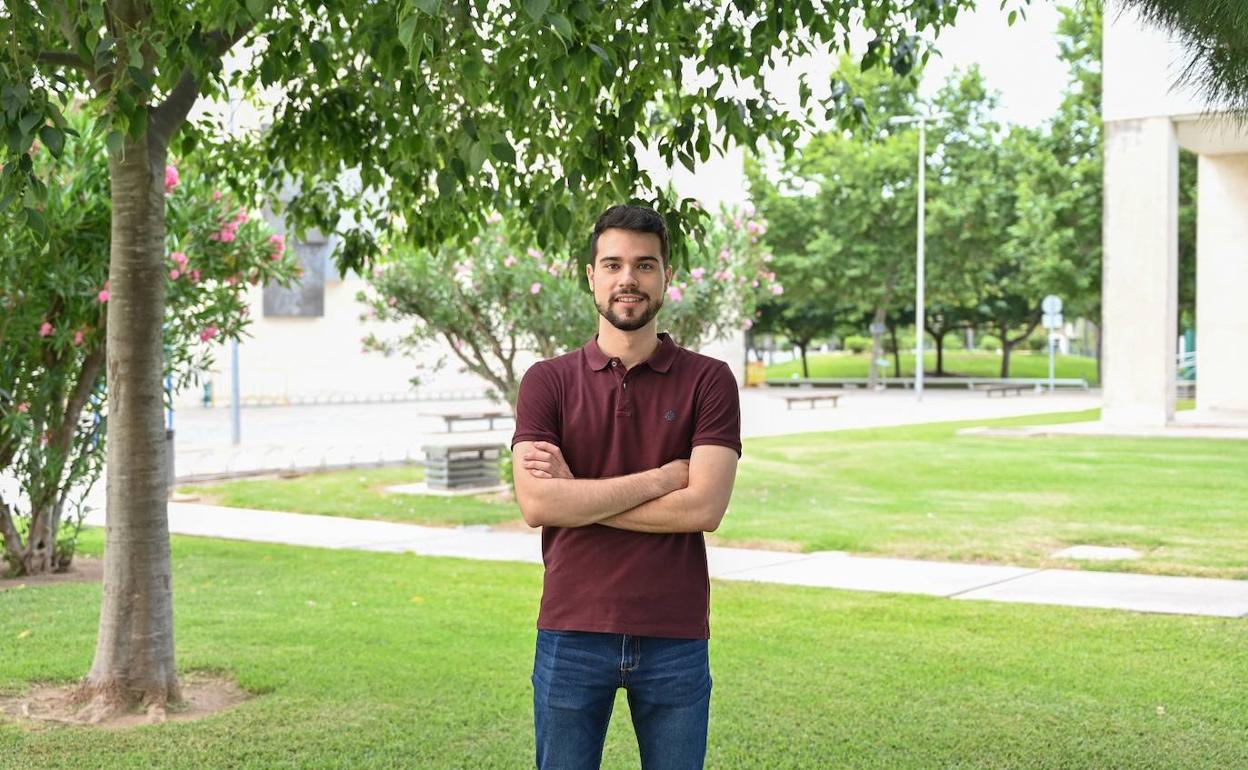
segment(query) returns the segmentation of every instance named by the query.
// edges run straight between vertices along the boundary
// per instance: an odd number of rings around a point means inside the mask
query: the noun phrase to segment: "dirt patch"
[[[708,533],[705,538],[707,546],[789,552],[802,552],[803,544],[798,542],[782,540],[754,539],[724,539]]]
[[[103,559],[78,556],[73,560],[68,571],[61,573],[51,573],[33,576],[27,576],[12,578],[0,578],[0,591],[24,589],[30,587],[61,583],[98,582],[102,580],[103,574]]]
[[[155,719],[142,710],[116,713],[98,722],[92,722],[82,715],[83,704],[72,699],[78,685],[39,685],[23,695],[0,697],[0,714],[30,729],[39,730],[58,725],[87,726],[95,729],[112,730],[124,729],[163,721],[174,722],[194,721],[216,715],[253,697],[231,680],[219,676],[203,674],[190,674],[182,677],[180,684],[183,697],[182,703],[167,706],[162,719]]]

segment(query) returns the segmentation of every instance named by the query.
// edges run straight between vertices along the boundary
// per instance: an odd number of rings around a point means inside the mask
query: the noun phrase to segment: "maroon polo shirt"
[[[521,441],[547,441],[559,446],[572,474],[578,478],[609,478],[651,470],[679,458],[689,459],[694,445],[716,444],[741,452],[739,399],[736,380],[724,362],[680,348],[667,334],[659,334],[659,346],[648,360],[627,370],[618,359],[610,358],[598,347],[597,336],[580,349],[530,367],[519,389],[512,446]],[[595,524],[576,528],[544,527],[542,537],[545,579],[537,628],[696,639],[709,638],[709,579],[703,533],[668,534],[638,533]]]

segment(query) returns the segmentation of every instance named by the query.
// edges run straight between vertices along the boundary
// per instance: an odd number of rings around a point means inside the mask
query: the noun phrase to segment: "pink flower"
[[[178,251],[176,251],[171,254],[172,261],[178,264],[183,269],[185,268],[189,260],[185,253]]]
[[[276,260],[285,252],[286,246],[284,235],[279,234],[275,234],[270,236],[268,240],[273,248],[273,259]]]
[[[742,321],[741,327],[743,330],[747,330],[751,329],[754,324],[752,319],[747,318]]]
[[[672,300],[678,302],[683,299],[683,293],[678,286],[673,285],[668,287],[667,292],[668,297]]]
[[[169,274],[170,280],[177,280],[181,274],[178,269],[172,269]]]
[[[165,171],[165,176],[164,185],[166,194],[171,193],[174,188],[178,185],[180,180],[177,169],[172,165],[167,165]]]
[[[766,275],[767,280],[772,281],[776,280],[775,279],[775,273],[773,272],[767,272]]]
[[[384,273],[383,269],[381,265],[375,265],[373,268],[372,273],[374,277],[379,277]]]
[[[221,191],[217,190],[214,190],[212,194],[212,198],[213,202],[221,200],[222,195]]]
[[[39,331],[40,337],[48,337],[53,333],[54,329],[53,325],[49,322],[46,321],[41,324]]]
[[[539,259],[543,256],[542,252],[534,248],[529,247],[526,251],[528,256],[535,259]]]
[[[752,281],[751,282],[751,286],[754,288],[758,288],[760,284],[758,280],[756,279]]]
[[[108,289],[101,289],[97,295],[97,301],[102,304],[108,302],[110,297],[110,293]]]
[[[726,247],[719,252],[719,258],[720,262],[726,262],[730,259],[731,255],[730,251]]]
[[[714,274],[714,278],[721,281],[729,279],[731,275],[728,271],[724,270],[719,270]]]
[[[530,287],[530,293],[534,295],[538,294],[542,289],[542,282],[534,282]]]
[[[214,338],[218,335],[219,331],[216,327],[210,326],[200,332],[199,335],[201,342],[207,342]]]
[[[29,402],[22,402],[17,405],[17,411],[20,413],[27,413],[29,410]]]
[[[237,276],[229,276],[225,281],[225,285],[232,286],[237,284],[238,280]]]
[[[699,283],[703,280],[706,270],[701,267],[691,269],[690,274],[693,281]]]
[[[497,213],[492,213],[486,217],[486,222],[492,225],[497,224],[502,222],[502,216]]]
[[[248,215],[245,210],[239,209],[231,221],[236,226],[248,221]]]
[[[397,297],[393,297],[388,298],[387,303],[389,306],[393,307],[397,305]]]
[[[503,263],[505,267],[509,268],[513,266],[517,263],[517,259],[514,256],[510,255],[505,258]]]
[[[777,283],[772,285],[771,290],[772,294],[778,296],[784,294],[784,289],[782,285]]]
[[[200,281],[201,273],[198,269],[190,270],[189,277],[192,283],[197,283]]]
[[[216,235],[216,239],[222,242],[232,242],[236,238],[235,230],[231,229],[227,226],[218,233]]]
[[[559,274],[559,266],[555,264],[551,264],[547,271],[552,277],[557,277]]]
[[[79,330],[75,332],[73,340],[73,344],[76,346],[81,346],[83,342],[84,337],[83,331]]]

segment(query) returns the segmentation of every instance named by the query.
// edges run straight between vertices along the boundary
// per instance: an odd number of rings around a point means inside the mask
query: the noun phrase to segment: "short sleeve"
[[[736,380],[727,364],[722,362],[700,383],[696,398],[696,412],[694,430],[691,444],[695,447],[707,444],[720,445],[733,449],[740,457],[742,449],[740,430],[740,411],[739,394]]]
[[[522,441],[544,441],[559,444],[561,416],[557,384],[552,376],[548,366],[541,361],[529,368],[522,379],[518,393],[515,414],[515,430],[511,442],[511,447]]]

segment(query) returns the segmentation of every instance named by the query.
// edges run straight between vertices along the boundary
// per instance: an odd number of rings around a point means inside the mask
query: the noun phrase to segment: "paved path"
[[[493,431],[468,430],[472,425],[459,426],[453,434],[444,433],[444,420],[431,414],[498,409],[487,400],[247,408],[242,410],[242,443],[235,447],[230,442],[230,414],[228,409],[186,408],[175,413],[176,473],[181,480],[270,472],[422,460],[424,444],[455,442],[508,442],[513,431],[508,427]],[[920,403],[910,391],[895,390],[873,393],[862,390],[845,391],[838,407],[788,409],[780,397],[784,391],[753,389],[741,391],[743,436],[751,437],[962,420],[981,420],[1041,413],[1099,408],[1099,394],[1092,392],[1027,393],[1019,397],[989,399],[983,393],[963,390],[928,390]]]
[[[1248,581],[1244,581],[950,563],[863,557],[837,552],[798,553],[714,547],[709,549],[710,573],[717,579],[939,596],[962,600],[983,600],[1118,609],[1135,611],[1235,618],[1248,616]],[[434,528],[398,523],[222,507],[185,503],[169,504],[170,531],[176,534],[309,546],[541,564],[540,537],[534,533],[492,531],[485,527]],[[104,525],[102,509],[88,517],[89,524]]]

